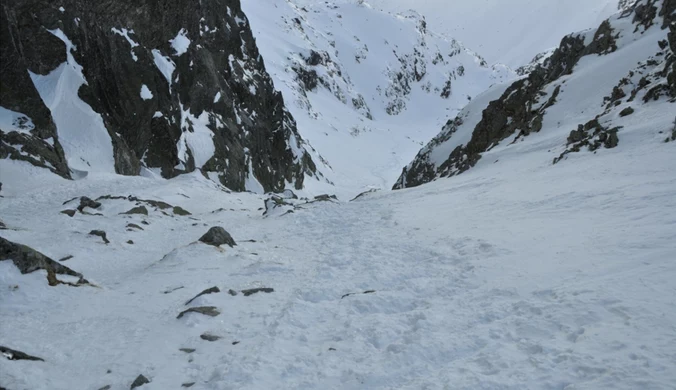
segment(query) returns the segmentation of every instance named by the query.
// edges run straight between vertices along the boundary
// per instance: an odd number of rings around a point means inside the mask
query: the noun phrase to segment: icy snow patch
[[[178,33],[175,38],[168,41],[171,43],[173,49],[176,51],[176,55],[180,56],[185,53],[186,53],[189,47],[191,42],[187,35],[187,30],[183,27]]]
[[[45,105],[50,109],[70,168],[85,171],[93,171],[114,172],[114,159],[111,139],[100,115],[93,111],[91,107],[80,99],[78,93],[79,88],[87,82],[82,72],[82,67],[77,63],[70,52],[77,49],[60,29],[48,30],[66,44],[67,61],[47,75],[35,74],[29,71],[30,76]]]
[[[153,49],[152,51],[154,59],[154,62],[159,71],[163,74],[168,83],[171,89],[171,78],[176,66],[172,60],[167,57],[163,56],[159,50]]]
[[[5,132],[11,132],[15,131],[21,133],[30,134],[30,131],[34,129],[35,127],[31,119],[25,114],[9,110],[5,108],[0,106],[0,129]]]
[[[153,98],[153,95],[149,88],[148,89],[147,85],[143,84],[141,88],[140,95],[143,100],[149,100]]]
[[[188,159],[188,149],[194,159],[195,167],[200,168],[212,157],[215,151],[215,147],[213,141],[213,133],[207,126],[209,123],[209,115],[205,110],[197,117],[190,113],[190,109],[184,109],[181,104],[181,127],[183,132],[177,144],[179,159],[185,164]]]

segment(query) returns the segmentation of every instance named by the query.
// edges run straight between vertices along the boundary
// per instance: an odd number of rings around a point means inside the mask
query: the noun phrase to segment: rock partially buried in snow
[[[181,318],[185,315],[192,312],[201,314],[213,317],[220,315],[220,311],[216,307],[212,306],[204,306],[202,307],[198,307],[190,308],[180,313],[177,317],[177,320]]]
[[[140,387],[146,384],[150,383],[150,380],[148,379],[143,375],[139,375],[130,386],[130,390],[132,390],[138,387]]]
[[[83,278],[82,274],[78,273],[67,267],[55,261],[41,253],[27,246],[12,242],[0,237],[0,261],[7,260],[12,260],[14,264],[19,270],[23,274],[31,273],[37,270],[52,270],[55,274],[59,274],[71,276],[79,278],[78,285],[90,283]]]
[[[248,296],[261,292],[266,293],[270,293],[274,292],[274,288],[268,288],[262,287],[264,288],[256,288],[243,290],[240,292],[242,292],[244,296]]]
[[[76,210],[69,209],[59,212],[62,214],[68,215],[70,217],[74,217],[75,213],[76,215]]]
[[[323,194],[321,195],[315,196],[314,200],[317,201],[329,201],[336,200],[338,199],[336,195],[333,195]]]
[[[136,207],[135,207],[126,212],[122,213],[123,214],[128,215],[137,214],[148,215],[148,211],[146,207],[144,206],[138,206]]]
[[[191,213],[184,209],[178,206],[174,206],[176,207],[173,207],[173,212],[175,215],[184,216],[192,215]]]
[[[92,235],[97,236],[102,238],[105,244],[109,244],[111,242],[107,239],[107,235],[105,231],[99,230],[93,230],[89,232],[89,235]]]
[[[220,289],[218,287],[214,286],[201,292],[194,297],[188,301],[187,300],[186,305],[190,304],[193,301],[199,297],[203,295],[216,293],[220,293]]]
[[[226,244],[233,248],[237,244],[228,232],[224,228],[220,227],[211,227],[209,231],[200,238],[199,241],[209,245],[215,246],[217,247]]]
[[[180,348],[179,350],[182,352],[189,354],[194,352],[197,350],[193,348]]]
[[[222,337],[209,333],[205,333],[200,336],[201,339],[211,342],[213,342],[221,339]]]
[[[83,210],[87,207],[94,208],[92,209],[97,209],[101,207],[101,203],[93,200],[87,197],[81,197],[80,200],[80,204],[77,208],[78,211],[83,212]]]
[[[187,388],[191,387],[196,383],[194,382],[187,382],[189,383],[184,383],[180,386]]]
[[[0,352],[3,356],[9,360],[18,360],[41,361],[45,361],[41,358],[29,355],[20,351],[15,350],[4,346],[0,346]]]

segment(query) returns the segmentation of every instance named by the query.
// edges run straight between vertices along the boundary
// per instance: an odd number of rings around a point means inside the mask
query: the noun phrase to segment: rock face
[[[185,0],[162,3],[124,0],[81,1],[67,0],[56,3],[43,0],[17,0],[4,5],[0,11],[1,45],[0,115],[8,125],[0,130],[0,157],[24,160],[67,178],[75,171],[102,170],[137,176],[142,168],[154,169],[166,178],[200,169],[229,188],[244,191],[247,181],[257,180],[266,191],[282,191],[288,182],[301,189],[305,174],[313,175],[316,167],[304,148],[294,120],[285,107],[283,97],[274,88],[238,0],[205,0],[197,3]]]
[[[603,22],[595,31],[570,35],[563,38],[558,48],[540,65],[536,65],[528,77],[514,82],[496,99],[489,102],[483,107],[472,107],[483,109],[478,121],[467,122],[470,114],[467,108],[455,118],[448,121],[439,135],[420,151],[412,163],[405,167],[393,189],[418,186],[441,177],[448,177],[463,173],[473,167],[482,158],[482,154],[490,150],[508,138],[513,137],[513,143],[533,133],[541,132],[548,109],[556,104],[560,94],[567,87],[565,77],[575,73],[574,69],[583,57],[603,56],[616,52],[621,38],[626,42],[641,39],[647,29],[663,29],[667,39],[657,42],[649,38],[644,44],[655,45],[655,54],[649,58],[637,58],[641,63],[623,79],[602,102],[601,109],[592,121],[580,123],[577,129],[571,131],[565,152],[553,162],[559,162],[567,153],[581,151],[583,146],[594,152],[600,147],[611,148],[617,146],[620,141],[618,134],[619,127],[599,124],[601,116],[610,121],[616,116],[629,115],[631,110],[626,107],[640,92],[644,103],[665,98],[672,102],[676,100],[676,18],[676,2],[672,0],[641,0],[616,16]],[[459,133],[466,134],[469,125],[471,136],[466,139]]]

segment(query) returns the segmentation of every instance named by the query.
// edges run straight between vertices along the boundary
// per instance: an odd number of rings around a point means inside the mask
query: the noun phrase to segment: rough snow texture
[[[498,86],[488,91],[467,106],[455,119],[449,120],[442,130],[404,170],[394,188],[413,187],[436,179],[463,173],[481,161],[491,163],[511,158],[510,148],[522,142],[547,151],[549,155],[540,164],[557,163],[571,156],[571,152],[605,153],[606,148],[633,148],[646,130],[655,132],[657,144],[665,140],[673,125],[676,109],[676,47],[675,2],[645,0],[603,22],[598,29],[565,37],[556,51],[527,77],[507,86]],[[502,145],[500,154],[493,149]],[[629,107],[633,115],[626,116]]]
[[[513,79],[517,75],[505,66],[490,64],[455,40],[442,37],[428,29],[425,17],[414,12],[391,14],[351,0],[320,2],[305,0],[244,0],[242,5],[249,18],[267,68],[297,121],[299,131],[320,156],[314,161],[321,161],[329,167],[320,167],[323,174],[334,186],[326,186],[324,180],[306,180],[307,189],[316,193],[328,192],[350,197],[370,188],[389,188],[399,175],[399,167],[407,163],[425,142],[429,141],[449,116],[453,116],[470,100],[493,84]]]
[[[44,362],[0,360],[0,384],[9,389],[127,389],[140,373],[152,381],[142,389],[174,389],[192,381],[197,389],[529,389],[564,389],[671,390],[676,382],[676,307],[674,303],[676,201],[675,142],[662,144],[650,122],[631,129],[636,143],[596,155],[585,152],[554,166],[540,163],[547,150],[525,142],[514,144],[499,164],[483,164],[457,177],[402,191],[370,193],[350,203],[314,202],[285,215],[262,217],[263,197],[246,193],[228,193],[196,172],[167,180],[92,174],[87,180],[67,181],[20,161],[11,162],[34,172],[13,179],[5,175],[0,213],[8,228],[0,234],[9,240],[30,246],[55,259],[74,256],[64,263],[99,287],[47,286],[44,270],[22,275],[10,261],[0,262],[0,333],[3,345],[43,358]],[[160,200],[192,212],[190,219],[149,207],[149,215],[119,215],[135,204],[125,199],[101,199],[100,216],[59,214],[65,200],[85,195],[95,199],[108,194]],[[195,241],[211,226],[224,226],[239,245],[219,249]],[[211,305],[223,314],[215,318],[192,312],[176,319],[184,309]],[[106,230],[110,245],[86,233],[93,229]],[[216,286],[222,291],[185,303],[204,289]],[[245,296],[239,291],[266,287],[275,291]],[[200,338],[204,333],[222,337],[211,343]],[[127,230],[129,222],[144,228]]]
[[[0,104],[3,108],[0,157],[28,161],[34,165],[47,168],[65,177],[83,177],[89,172],[107,172],[131,175],[154,171],[167,178],[196,170],[215,173],[214,179],[234,190],[247,190],[246,182],[257,182],[267,191],[283,191],[287,186],[301,188],[306,175],[314,175],[315,167],[279,92],[275,91],[238,0],[193,2],[185,0],[161,4],[124,0],[95,1],[67,0],[58,5],[47,1],[19,0],[2,8],[2,80]],[[17,128],[15,115],[5,111],[20,113],[35,127],[31,130]]]

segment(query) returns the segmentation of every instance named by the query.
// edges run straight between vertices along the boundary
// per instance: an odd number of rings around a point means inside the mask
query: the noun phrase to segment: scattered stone
[[[148,215],[148,211],[146,207],[144,206],[139,206],[135,207],[126,212],[120,214],[128,215],[137,214]]]
[[[298,197],[292,190],[288,189],[285,189],[280,195],[285,199],[298,199]]]
[[[191,387],[196,383],[194,382],[187,382],[189,383],[184,383],[180,386],[187,388]]]
[[[167,203],[162,201],[148,200],[138,199],[138,201],[147,203],[148,204],[161,210],[172,208],[173,206]]]
[[[356,197],[349,201],[351,202],[366,196],[367,195],[371,193],[377,192],[379,190],[375,189],[371,189],[371,190],[366,191],[359,194]]]
[[[111,242],[107,239],[107,235],[105,231],[99,230],[93,230],[89,232],[89,236],[90,235],[98,236],[102,238],[105,244],[109,244]]]
[[[133,223],[128,223],[126,227],[130,229],[144,230],[143,228],[138,225]]]
[[[15,350],[4,346],[0,346],[0,352],[3,356],[9,360],[19,360],[40,361],[44,361],[44,359],[37,357],[29,355],[20,351]]]
[[[109,390],[111,389],[111,385],[107,385],[103,387],[98,390]]]
[[[328,201],[337,200],[338,198],[334,195],[323,194],[321,195],[315,196],[314,199],[316,201]]]
[[[93,200],[87,197],[81,197],[80,200],[80,204],[77,208],[78,211],[83,212],[84,208],[89,207],[94,209],[98,209],[101,205],[101,203]]]
[[[129,240],[125,243],[132,245],[134,244],[134,241],[133,240]]]
[[[627,107],[624,109],[619,113],[620,117],[624,117],[630,115],[634,113],[634,109],[631,107]]]
[[[345,294],[340,298],[342,299],[349,296],[361,294],[369,294],[377,292],[374,290],[367,290],[360,293],[349,293]]]
[[[167,294],[171,293],[180,289],[183,289],[184,287],[185,286],[180,286],[178,287],[172,288],[164,291],[164,292],[162,293]]]
[[[8,260],[12,260],[14,264],[22,274],[26,274],[31,273],[37,270],[51,270],[56,274],[60,274],[72,276],[79,278],[77,285],[90,284],[87,280],[83,278],[82,274],[78,273],[67,267],[55,261],[41,253],[27,246],[12,242],[0,237],[0,261]]]
[[[240,341],[234,341],[233,340],[232,345],[236,345],[240,343]]]
[[[146,384],[150,383],[150,382],[145,376],[141,375],[139,375],[130,386],[130,390],[135,388],[140,387]]]
[[[180,348],[179,350],[182,352],[189,354],[190,354],[196,351],[196,349],[190,348]]]
[[[173,208],[173,212],[175,215],[184,216],[192,215],[191,213],[184,209],[178,206],[174,206]]]
[[[72,217],[76,214],[76,210],[71,209],[67,209],[60,212],[61,213],[67,215],[70,217]]]
[[[141,223],[145,225],[150,225],[148,224],[150,223],[145,220],[141,221]]]
[[[237,291],[230,289],[228,290],[228,294],[230,294],[232,296],[236,296],[238,294]]]
[[[204,306],[200,307],[196,307],[190,308],[180,313],[177,317],[177,320],[181,318],[186,314],[193,312],[213,317],[220,315],[220,312],[217,307],[211,306]]]
[[[68,200],[62,203],[62,205],[65,205],[77,199],[78,199],[78,197],[74,197],[74,198]]]
[[[75,256],[71,255],[67,255],[69,256],[66,256],[58,260],[60,262],[66,261],[73,258]]]
[[[200,338],[207,341],[212,342],[216,341],[222,338],[222,337],[208,333],[205,333],[201,335]]]
[[[256,288],[243,290],[241,291],[244,295],[245,297],[248,296],[261,292],[266,293],[270,293],[274,292],[274,288],[268,288],[262,287],[264,288]]]
[[[199,297],[203,295],[215,293],[220,293],[220,289],[217,287],[216,286],[206,289],[188,301],[187,300],[186,305],[190,304],[193,301]]]
[[[224,228],[220,227],[211,227],[209,231],[200,238],[199,241],[209,245],[212,245],[217,247],[221,245],[226,244],[233,248],[236,244],[234,240],[231,236]]]
[[[332,347],[331,347],[327,350],[332,351],[336,351],[336,349]]]

